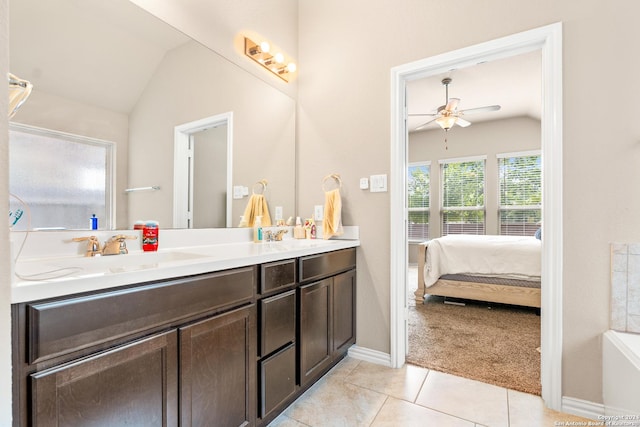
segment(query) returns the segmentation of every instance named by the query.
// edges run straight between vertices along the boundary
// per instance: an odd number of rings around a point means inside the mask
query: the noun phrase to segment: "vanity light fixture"
[[[288,83],[292,75],[297,69],[296,63],[288,62],[283,54],[278,52],[273,54],[270,52],[271,48],[270,44],[265,41],[257,43],[246,37],[245,38],[245,54],[263,67],[282,79]]]

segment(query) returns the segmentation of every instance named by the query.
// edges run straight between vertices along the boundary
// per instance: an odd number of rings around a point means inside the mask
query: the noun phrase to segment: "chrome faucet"
[[[137,239],[137,236],[131,235],[124,235],[120,234],[111,237],[104,245],[102,253],[104,255],[112,255],[127,254],[128,251],[125,240],[128,239]]]
[[[283,237],[284,234],[288,233],[288,230],[284,229],[280,229],[275,232],[274,239],[277,241],[281,241]]]
[[[285,229],[278,229],[276,230],[265,230],[264,233],[264,241],[269,242],[278,241],[282,241],[283,235],[289,232]]]

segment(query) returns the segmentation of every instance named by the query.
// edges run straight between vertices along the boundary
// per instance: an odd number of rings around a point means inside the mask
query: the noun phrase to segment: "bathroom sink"
[[[45,280],[64,278],[84,277],[135,271],[176,265],[205,257],[205,255],[176,251],[159,251],[157,252],[138,252],[121,255],[100,256],[92,257],[69,257],[50,259],[32,260],[25,262],[18,262],[16,266],[17,273],[26,278]]]

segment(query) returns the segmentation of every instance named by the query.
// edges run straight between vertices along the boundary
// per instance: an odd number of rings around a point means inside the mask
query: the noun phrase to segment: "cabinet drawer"
[[[263,356],[267,355],[286,344],[295,341],[296,321],[296,296],[295,289],[269,298],[261,300],[260,305],[261,338],[260,349],[260,355]]]
[[[263,418],[289,397],[296,392],[295,375],[296,371],[295,354],[295,344],[292,344],[260,363],[260,378],[261,382],[260,397],[260,416]]]
[[[27,320],[28,362],[33,363],[136,333],[213,310],[253,301],[256,282],[256,268],[254,266],[147,285],[50,302],[30,304],[26,307]]]
[[[261,265],[260,293],[263,294],[278,289],[293,285],[296,283],[296,259],[266,264]]]
[[[300,259],[300,282],[306,282],[339,273],[355,267],[356,263],[356,252],[355,248],[351,248],[332,252],[304,257]]]

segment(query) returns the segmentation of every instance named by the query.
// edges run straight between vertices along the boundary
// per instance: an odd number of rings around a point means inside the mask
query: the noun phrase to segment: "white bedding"
[[[442,275],[451,274],[463,274],[479,276],[490,276],[539,281],[541,274],[541,241],[533,237],[482,235],[451,235],[434,239],[428,242],[426,260],[424,268],[425,287],[432,286]]]

